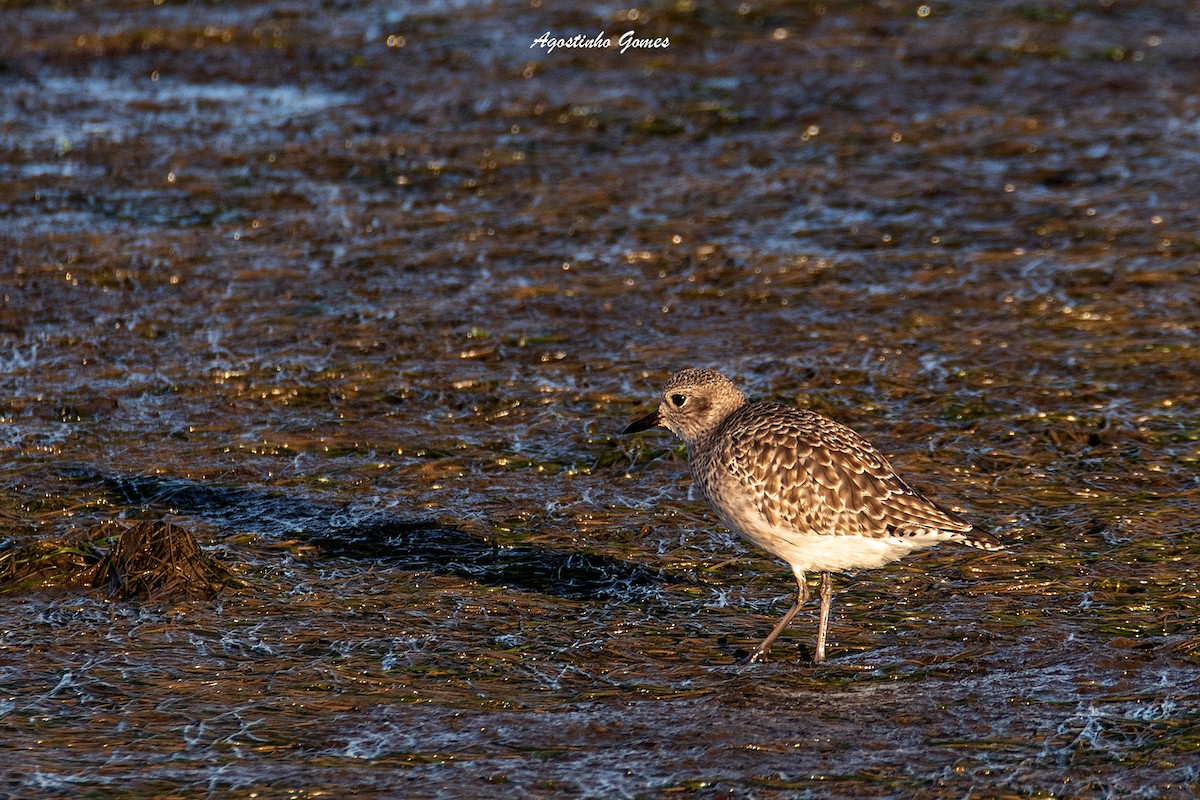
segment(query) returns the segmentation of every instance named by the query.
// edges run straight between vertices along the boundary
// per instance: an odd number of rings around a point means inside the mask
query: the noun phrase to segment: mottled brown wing
[[[734,474],[758,502],[759,512],[773,525],[806,533],[833,535],[887,536],[971,531],[971,524],[940,508],[902,481],[884,458],[872,445],[847,427],[808,411],[771,404],[748,406],[729,441],[728,465]]]

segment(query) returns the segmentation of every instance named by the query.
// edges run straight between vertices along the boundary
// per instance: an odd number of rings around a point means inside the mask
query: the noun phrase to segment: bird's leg
[[[769,634],[747,659],[744,663],[754,663],[766,655],[773,643],[798,612],[808,598],[808,591],[803,572],[794,570],[797,583],[797,592],[795,604],[791,608],[775,626]]]
[[[820,601],[820,611],[816,651],[814,663],[822,663],[825,659],[825,648],[833,593],[831,573],[827,572],[821,572]]]

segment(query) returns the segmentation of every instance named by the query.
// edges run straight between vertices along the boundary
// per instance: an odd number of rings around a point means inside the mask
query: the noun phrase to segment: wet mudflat
[[[301,3],[22,3],[6,7],[0,33],[0,508],[0,796],[809,797],[1190,797],[1200,793],[1199,422],[1200,205],[1195,202],[1200,115],[1200,19],[1191,3],[660,3],[646,7],[561,3]],[[913,482],[1005,539],[1011,549],[990,555],[948,545],[881,570],[839,578],[828,666],[802,663],[816,620],[803,614],[763,665],[736,666],[791,602],[787,568],[740,545],[690,492],[681,447],[666,435],[616,436],[681,366],[719,367],[753,395],[798,403],[851,425],[878,444]],[[89,583],[117,530],[148,521],[186,528],[236,579],[214,599],[117,600]],[[538,50],[533,38],[602,32],[671,38],[668,49]]]

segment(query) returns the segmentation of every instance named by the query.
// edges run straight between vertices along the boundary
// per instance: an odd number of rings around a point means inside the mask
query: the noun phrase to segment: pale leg
[[[825,659],[825,649],[833,592],[831,574],[824,571],[821,575],[820,600],[820,614],[815,658],[813,663],[822,663]]]
[[[747,659],[745,663],[753,663],[765,656],[774,642],[808,599],[808,590],[803,572],[793,570],[797,581],[797,593],[795,603],[763,641]]]

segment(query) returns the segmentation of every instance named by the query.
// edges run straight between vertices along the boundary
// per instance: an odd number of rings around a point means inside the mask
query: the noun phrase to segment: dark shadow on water
[[[407,570],[454,574],[482,583],[576,599],[612,598],[629,600],[644,595],[654,587],[687,581],[664,572],[606,556],[529,546],[500,547],[487,540],[426,517],[405,517],[378,511],[366,511],[308,501],[274,491],[216,486],[177,478],[103,474],[86,466],[61,469],[63,476],[76,481],[94,481],[103,485],[118,505],[163,509],[177,514],[194,515],[223,528],[302,539],[315,545],[324,556],[378,561]]]

